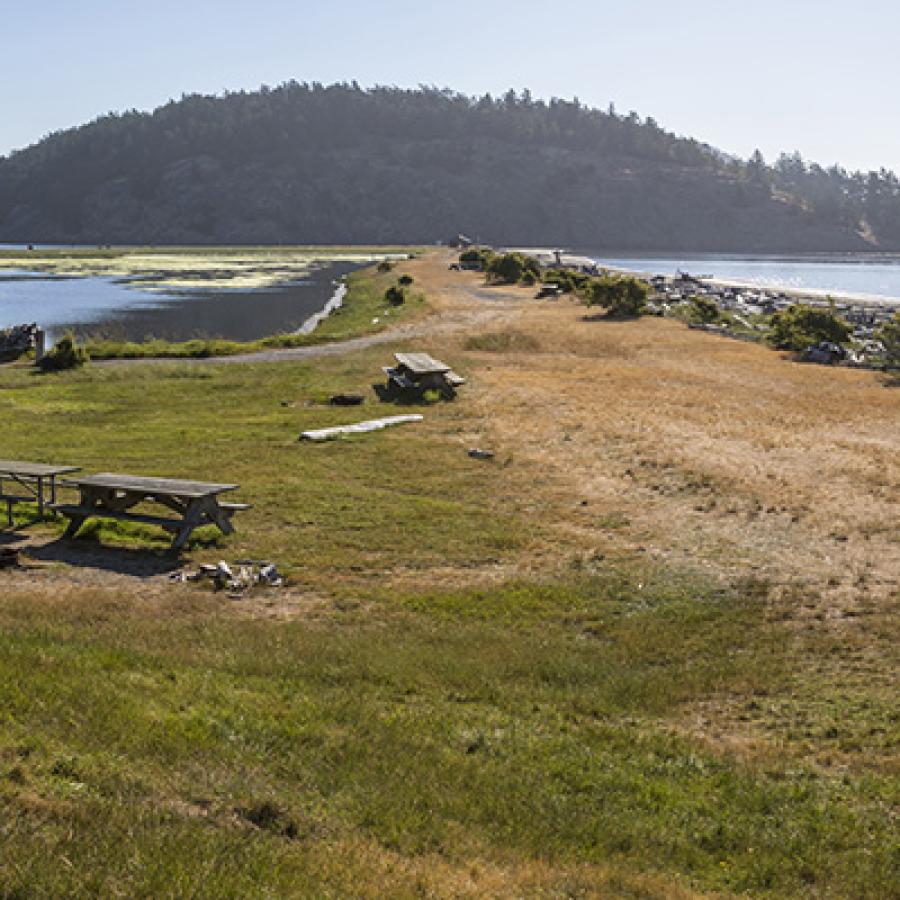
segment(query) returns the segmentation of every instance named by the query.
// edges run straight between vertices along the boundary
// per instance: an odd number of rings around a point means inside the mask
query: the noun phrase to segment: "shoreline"
[[[341,308],[344,300],[349,290],[346,282],[342,280],[338,283],[334,292],[323,308],[306,319],[299,329],[292,333],[299,335],[308,335],[313,333],[318,326],[336,310]]]
[[[794,300],[821,303],[830,298],[836,303],[885,310],[900,311],[900,297],[815,288],[805,288],[789,285],[761,284],[736,278],[717,276],[707,277],[688,272],[690,276],[698,282],[720,289],[736,289],[784,296]],[[663,277],[670,281],[675,281],[678,276],[639,268],[640,258],[635,259],[635,268],[607,264],[597,257],[544,248],[503,248],[533,255],[545,265],[554,265],[557,252],[562,265],[579,268],[592,267],[620,274],[631,275],[649,280],[656,277]]]

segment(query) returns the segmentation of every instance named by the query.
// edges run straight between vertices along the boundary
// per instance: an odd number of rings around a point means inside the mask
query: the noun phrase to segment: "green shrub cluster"
[[[632,276],[607,275],[591,279],[586,289],[586,298],[588,305],[598,305],[606,309],[609,316],[616,318],[628,318],[640,316],[644,312],[649,292],[649,286],[644,282]]]
[[[553,268],[545,271],[543,275],[543,281],[546,283],[553,283],[557,284],[563,293],[576,293],[583,292],[591,280],[591,276],[572,269],[564,268]]]
[[[80,367],[90,359],[86,350],[78,345],[73,334],[67,334],[47,353],[37,362],[38,367],[45,371],[62,371]]]
[[[886,368],[896,369],[900,368],[900,313],[895,313],[894,318],[881,327],[878,333],[878,337],[882,343],[885,349],[884,357]]]
[[[721,316],[719,308],[715,301],[705,297],[699,296],[695,296],[690,299],[688,309],[688,315],[691,322],[702,324],[711,324],[720,320]]]
[[[833,309],[826,309],[797,303],[772,316],[770,341],[777,349],[803,351],[821,342],[841,344],[849,340],[852,333],[851,327],[837,316]]]
[[[527,277],[531,285],[541,277],[541,267],[537,259],[518,252],[510,252],[498,256],[494,256],[489,260],[485,269],[488,280],[506,284],[517,284],[521,282]]]

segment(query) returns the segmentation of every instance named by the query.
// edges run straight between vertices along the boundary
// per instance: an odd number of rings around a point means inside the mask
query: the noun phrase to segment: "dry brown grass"
[[[466,340],[437,336],[431,345],[459,365],[461,355],[477,374],[465,397],[472,410],[470,438],[489,445],[514,462],[507,477],[531,483],[529,499],[535,513],[575,544],[614,543],[730,576],[752,574],[801,602],[795,613],[839,620],[873,598],[889,597],[900,585],[900,394],[884,387],[874,373],[797,364],[768,349],[689,330],[671,320],[647,319],[631,322],[584,321],[584,308],[570,301],[533,302],[533,289],[483,287],[477,274],[448,273],[443,259],[419,261],[416,276],[444,320],[467,310],[480,319],[474,331],[496,334],[505,328],[536,342],[537,351],[466,352]],[[612,513],[619,525],[612,535],[608,523]]]

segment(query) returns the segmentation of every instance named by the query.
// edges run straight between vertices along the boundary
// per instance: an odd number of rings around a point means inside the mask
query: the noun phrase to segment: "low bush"
[[[839,318],[832,308],[815,307],[797,303],[773,315],[771,322],[772,328],[770,340],[777,349],[802,351],[822,342],[841,344],[849,340],[852,330],[848,324]]]
[[[385,300],[392,306],[401,306],[406,303],[407,293],[405,288],[398,284],[390,286],[385,293]]]
[[[516,284],[522,281],[526,274],[530,276],[532,285],[540,275],[541,270],[539,262],[534,258],[515,251],[491,258],[485,268],[488,280],[506,284]]]
[[[631,318],[639,316],[644,312],[649,292],[649,286],[644,282],[632,276],[605,275],[591,280],[586,289],[586,298],[588,305],[598,305],[606,309],[609,316],[616,318]]]
[[[688,310],[689,317],[692,322],[703,324],[711,324],[720,320],[720,311],[718,305],[707,297],[695,296],[690,299]]]
[[[90,359],[84,347],[79,347],[73,335],[67,334],[47,353],[37,362],[38,367],[47,372],[67,370],[80,367]]]

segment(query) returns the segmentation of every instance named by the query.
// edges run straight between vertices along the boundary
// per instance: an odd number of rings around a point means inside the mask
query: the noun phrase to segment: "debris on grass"
[[[471,458],[481,460],[491,460],[495,458],[495,454],[494,451],[475,448],[470,448],[467,455]]]
[[[339,438],[344,435],[367,433],[396,425],[423,421],[424,416],[416,414],[412,415],[403,415],[365,421],[349,425],[301,432],[300,440],[323,441]]]
[[[258,586],[273,587],[284,587],[284,579],[275,565],[269,562],[244,560],[236,563],[236,569],[223,560],[216,564],[203,564],[194,572],[177,572],[170,577],[173,581],[181,583],[209,580],[216,590],[227,590],[230,597],[240,598],[248,591]]]
[[[361,405],[364,401],[364,397],[361,395],[349,394],[334,394],[329,399],[329,404],[336,406],[356,406]]]

